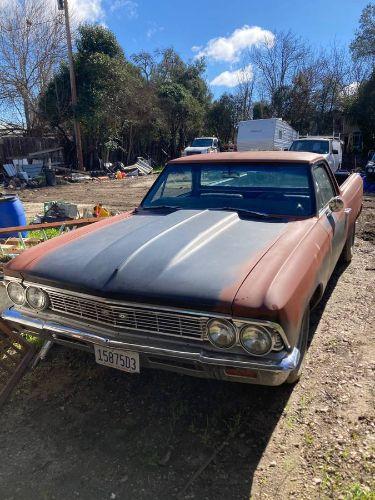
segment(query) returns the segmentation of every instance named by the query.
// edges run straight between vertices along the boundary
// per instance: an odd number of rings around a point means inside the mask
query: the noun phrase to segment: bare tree
[[[131,58],[134,63],[139,69],[147,82],[149,82],[153,72],[155,68],[156,63],[153,57],[150,53],[143,51],[132,55]]]
[[[268,41],[257,47],[253,48],[249,55],[250,59],[257,70],[262,91],[262,95],[267,98],[272,105],[273,114],[277,116],[282,116],[285,98],[283,94],[286,87],[290,85],[296,75],[303,66],[308,54],[308,50],[302,39],[290,32],[275,32],[275,37],[272,43]]]
[[[243,120],[247,120],[252,118],[252,114],[253,96],[255,85],[256,79],[251,64],[245,64],[238,72],[238,83],[234,97],[235,97],[237,112],[237,121]]]
[[[64,27],[61,13],[43,0],[2,0],[2,7],[0,11],[0,105],[11,105],[18,113],[18,120],[24,123],[29,133],[38,123],[37,106],[38,96],[46,87],[56,67],[64,57]]]
[[[342,98],[348,86],[352,83],[351,78],[352,72],[347,53],[344,49],[334,45],[330,50],[321,53],[316,59],[317,75],[318,83],[314,94],[314,98],[316,110],[316,132],[321,134],[331,131],[335,131],[335,118],[342,113]]]

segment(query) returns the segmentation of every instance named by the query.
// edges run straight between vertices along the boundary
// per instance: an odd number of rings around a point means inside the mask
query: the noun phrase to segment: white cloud
[[[235,87],[241,83],[249,82],[253,77],[253,72],[252,67],[253,66],[249,65],[245,67],[237,70],[231,71],[225,71],[220,74],[213,79],[210,84],[214,86],[222,86],[231,88]]]
[[[204,47],[193,47],[192,50],[196,52],[195,58],[205,57],[216,61],[235,62],[239,60],[239,56],[244,50],[253,46],[258,46],[263,43],[273,45],[275,37],[271,31],[265,30],[257,26],[251,26],[245,25],[241,28],[237,28],[229,37],[221,37],[210,39]]]
[[[125,14],[129,19],[134,19],[138,17],[138,3],[132,0],[112,0],[109,5],[109,8],[110,12],[121,11],[121,13]]]
[[[151,23],[151,25],[147,31],[146,33],[146,37],[149,39],[155,35],[155,34],[164,30],[164,27],[160,26],[159,26],[155,23]]]
[[[102,0],[69,0],[69,9],[71,12],[73,18],[77,23],[86,22],[98,22],[103,21],[105,17],[105,13]]]

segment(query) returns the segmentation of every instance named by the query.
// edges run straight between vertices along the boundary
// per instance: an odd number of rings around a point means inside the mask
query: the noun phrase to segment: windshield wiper
[[[156,205],[154,206],[146,206],[148,207],[142,206],[139,207],[135,210],[177,210],[181,208],[182,207],[177,206],[167,205]]]
[[[213,208],[210,210],[231,211],[236,211],[236,212],[245,214],[253,217],[262,218],[283,218],[283,216],[254,211],[246,209],[233,207],[227,206],[229,207],[221,207]]]

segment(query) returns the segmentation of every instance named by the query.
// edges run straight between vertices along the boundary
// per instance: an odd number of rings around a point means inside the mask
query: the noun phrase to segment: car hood
[[[25,252],[11,263],[10,269],[18,269],[27,280],[128,301],[230,313],[232,303],[236,293],[250,271],[290,224],[280,221],[251,220],[242,218],[235,212],[211,210],[179,210],[166,214],[146,212],[137,213],[129,218],[119,219],[96,228],[101,222],[93,224],[90,229],[76,230],[71,237],[62,236]],[[16,261],[22,258],[22,268]]]

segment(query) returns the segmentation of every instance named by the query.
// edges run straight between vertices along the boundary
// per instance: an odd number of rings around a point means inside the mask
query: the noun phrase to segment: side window
[[[324,166],[319,165],[313,169],[313,176],[316,189],[317,197],[317,207],[319,210],[325,206],[336,194],[334,187],[328,174]]]
[[[170,172],[153,197],[153,200],[160,198],[176,197],[190,193],[192,190],[192,173],[191,169],[185,170],[183,168],[179,168],[174,171]]]

